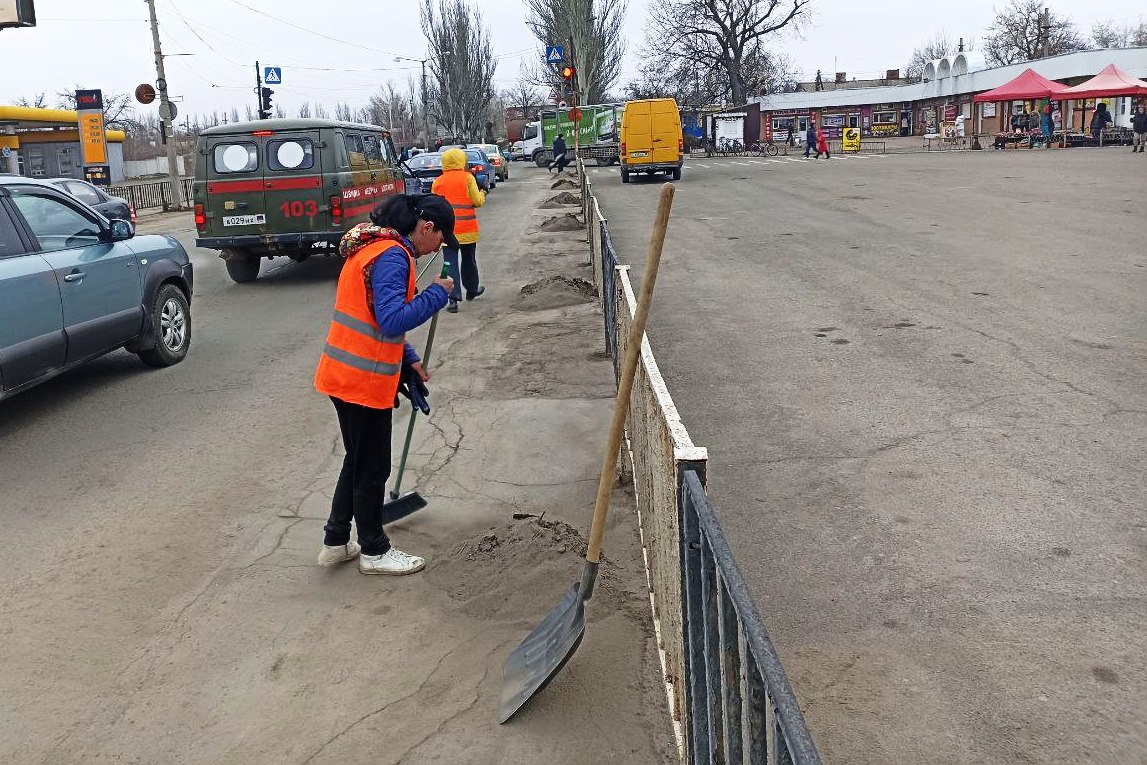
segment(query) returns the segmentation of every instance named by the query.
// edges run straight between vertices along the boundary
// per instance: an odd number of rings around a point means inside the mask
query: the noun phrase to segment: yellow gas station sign
[[[80,141],[81,145],[82,161],[84,165],[102,165],[108,162],[103,116],[101,112],[83,112],[79,117]]]

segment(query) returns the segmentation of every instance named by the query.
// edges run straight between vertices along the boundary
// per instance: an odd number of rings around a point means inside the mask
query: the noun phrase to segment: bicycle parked
[[[738,139],[729,139],[725,137],[720,137],[717,142],[716,148],[718,155],[725,156],[739,156],[743,154],[745,149],[743,143]]]
[[[779,152],[779,147],[770,139],[764,142],[759,141],[752,144],[749,148],[749,152],[758,157],[766,155],[771,156],[777,156]]]

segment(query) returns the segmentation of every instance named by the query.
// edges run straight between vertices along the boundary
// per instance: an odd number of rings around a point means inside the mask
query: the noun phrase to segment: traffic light
[[[267,119],[271,118],[273,114],[272,109],[272,94],[275,92],[271,89],[266,87],[261,87],[260,92],[259,119]]]
[[[572,82],[575,74],[575,68],[567,65],[560,68],[560,74],[564,82]]]

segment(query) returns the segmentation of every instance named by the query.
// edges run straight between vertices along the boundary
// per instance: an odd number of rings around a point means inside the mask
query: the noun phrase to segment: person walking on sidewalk
[[[486,195],[479,190],[474,176],[469,172],[466,154],[462,149],[450,149],[442,154],[443,173],[433,182],[432,192],[445,198],[452,206],[456,222],[454,231],[458,244],[448,245],[445,258],[450,262],[450,274],[455,283],[449,298],[448,312],[457,314],[464,287],[467,302],[484,294],[485,287],[481,285],[476,258],[476,250],[479,237],[479,227],[476,209],[484,205]]]
[[[1140,154],[1144,152],[1145,145],[1147,145],[1147,105],[1141,103],[1132,121],[1132,125],[1134,133],[1133,148],[1133,154],[1137,149]]]
[[[823,129],[818,129],[816,132],[816,157],[818,160],[823,152],[825,159],[830,159],[828,141]]]
[[[810,119],[807,129],[805,139],[806,144],[804,155],[805,160],[810,158],[810,152],[816,148],[817,136],[818,131],[817,130],[814,122]]]
[[[568,150],[563,135],[560,134],[554,139],[552,152],[554,158],[548,167],[552,170],[556,165],[556,172],[560,175],[568,164],[567,153]]]
[[[430,379],[414,349],[405,340],[405,333],[424,323],[445,306],[454,281],[440,278],[418,295],[415,259],[438,250],[444,244],[458,248],[454,236],[455,216],[449,203],[439,195],[398,195],[381,203],[371,215],[372,224],[360,223],[345,234],[338,247],[344,261],[336,292],[335,311],[315,377],[315,389],[331,398],[338,418],[346,454],[335,490],[322,548],[318,558],[319,565],[330,566],[357,558],[362,574],[406,575],[423,570],[425,559],[394,549],[383,527],[383,506],[391,462],[392,415],[402,373],[408,369],[425,381]],[[350,540],[352,520],[357,527],[358,543]]]

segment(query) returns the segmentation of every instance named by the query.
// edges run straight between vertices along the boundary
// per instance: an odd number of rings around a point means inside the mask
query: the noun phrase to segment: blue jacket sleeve
[[[404,251],[398,246],[386,250],[376,261],[371,271],[371,281],[373,293],[373,310],[375,319],[383,333],[391,336],[405,334],[429,320],[435,313],[445,307],[448,301],[448,293],[439,285],[432,285],[417,295],[408,304],[405,300],[409,275],[409,261]],[[413,351],[408,344],[406,354],[407,359]]]

